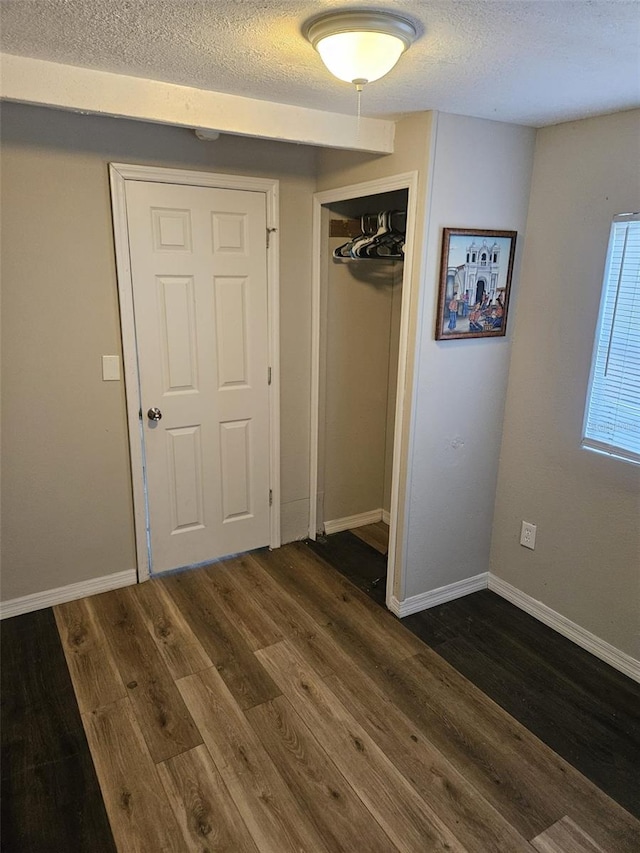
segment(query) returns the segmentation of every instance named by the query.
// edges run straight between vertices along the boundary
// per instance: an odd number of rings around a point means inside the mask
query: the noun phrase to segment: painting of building
[[[515,232],[500,232],[445,229],[437,339],[504,334],[515,239]]]
[[[495,303],[500,290],[504,291],[504,284],[500,278],[500,265],[501,247],[499,239],[489,240],[483,239],[480,245],[475,237],[466,247],[464,263],[449,266],[447,276],[447,296],[450,300],[457,293],[460,299],[472,306],[477,303],[490,302]],[[456,240],[463,242],[463,238],[453,238],[452,243]],[[455,247],[451,246],[451,258]]]

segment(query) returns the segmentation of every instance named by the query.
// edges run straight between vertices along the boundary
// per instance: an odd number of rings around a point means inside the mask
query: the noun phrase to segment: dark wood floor
[[[2,622],[2,746],[3,806],[2,851],[161,851],[365,851],[369,853],[440,850],[480,853],[568,850],[638,853],[640,826],[627,811],[638,811],[638,716],[640,689],[633,683],[489,593],[479,593],[399,622],[374,602],[384,590],[379,561],[357,537],[338,534],[326,543],[288,546],[65,605],[49,610]],[[573,769],[582,762],[598,786],[627,808],[623,810]],[[332,570],[329,561],[339,566],[368,596]],[[554,752],[529,733],[537,727]]]
[[[625,676],[492,592],[485,590],[404,618],[403,624],[545,743],[632,813],[640,818],[640,685]],[[307,544],[378,603],[385,605],[386,558],[346,530]]]
[[[52,610],[44,610],[5,620],[1,624],[1,785],[2,819],[0,827],[0,848],[7,853],[61,853],[65,851],[89,851],[115,853],[116,848],[113,840]]]

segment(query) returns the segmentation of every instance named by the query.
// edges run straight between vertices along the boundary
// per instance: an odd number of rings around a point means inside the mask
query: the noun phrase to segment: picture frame
[[[517,235],[517,231],[508,231],[456,228],[444,228],[443,233],[435,340],[454,340],[505,336],[506,331],[510,292]]]

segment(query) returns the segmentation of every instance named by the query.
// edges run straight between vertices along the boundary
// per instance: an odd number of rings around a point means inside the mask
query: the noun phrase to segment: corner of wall
[[[503,339],[436,342],[434,338],[442,229],[446,227],[515,230],[522,236],[526,224],[533,156],[534,129],[441,113],[431,116],[433,143],[430,185],[428,189],[425,258],[416,345],[409,493],[409,515],[407,523],[406,595],[412,597],[487,573],[489,566],[490,538],[512,333],[511,326]]]
[[[537,132],[534,169],[518,302],[495,503],[491,549],[491,574],[578,628],[626,654],[640,657],[640,526],[640,478],[637,468],[628,463],[595,454],[580,447],[582,423],[609,230],[613,214],[636,209],[640,190],[640,174],[637,168],[637,144],[640,137],[640,109],[542,128]],[[538,525],[535,552],[519,546],[519,536],[522,519]]]

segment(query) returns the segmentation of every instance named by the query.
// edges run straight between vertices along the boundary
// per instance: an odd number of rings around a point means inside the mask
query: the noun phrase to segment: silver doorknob
[[[153,407],[148,410],[147,415],[150,421],[159,421],[162,417],[162,413],[160,409],[156,407]]]

